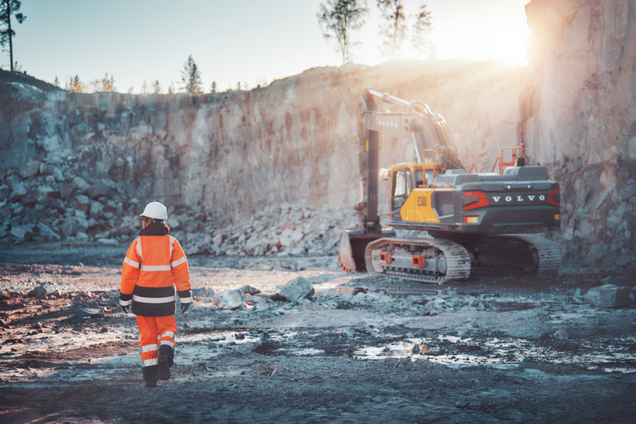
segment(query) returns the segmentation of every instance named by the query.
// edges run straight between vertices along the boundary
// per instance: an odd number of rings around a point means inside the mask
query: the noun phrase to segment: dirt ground
[[[598,310],[581,300],[589,288],[609,283],[631,288],[636,284],[635,271],[564,269],[557,278],[479,276],[440,287],[369,275],[341,273],[333,257],[266,258],[272,270],[250,257],[189,257],[196,302],[186,314],[178,314],[177,351],[171,379],[146,389],[141,376],[135,316],[124,314],[118,306],[119,269],[127,246],[94,248],[61,244],[0,248],[0,422],[8,423],[321,422],[565,422],[634,422],[636,381],[636,308]],[[313,283],[315,295],[295,304],[277,300],[277,288],[300,275]],[[244,296],[244,304],[236,310],[226,309],[213,294],[247,285],[258,289],[263,293]]]

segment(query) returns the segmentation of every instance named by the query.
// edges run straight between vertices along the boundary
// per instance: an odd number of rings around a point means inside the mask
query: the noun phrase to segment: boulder
[[[75,209],[85,212],[89,212],[89,211],[91,207],[91,202],[89,198],[87,196],[83,195],[77,195],[75,199]]]
[[[103,197],[108,196],[109,191],[108,187],[104,182],[100,181],[99,181],[89,187],[87,191],[87,195],[92,199],[96,199],[100,197]]]
[[[35,290],[33,290],[35,298],[38,299],[47,299],[47,293],[48,295],[46,288],[42,286],[40,286],[33,289]]]
[[[256,294],[261,292],[260,290],[251,286],[247,285],[246,285],[242,287],[238,290],[242,293],[250,294],[251,295]]]
[[[42,223],[38,223],[37,226],[39,230],[40,238],[41,236],[44,241],[60,241],[61,239],[62,238],[49,227],[46,225]]]
[[[47,186],[41,186],[36,189],[35,189],[34,193],[36,201],[41,204],[46,204],[49,197],[49,193],[53,191],[51,187]]]
[[[74,216],[66,219],[60,226],[61,231],[65,237],[75,237],[78,233],[83,232],[85,233],[89,226],[88,221],[84,218],[80,216]]]
[[[175,217],[170,215],[166,221],[168,225],[171,229],[174,229],[179,228],[179,223]]]
[[[7,200],[11,191],[11,190],[8,185],[4,185],[0,186],[0,202],[3,201]]]
[[[9,187],[11,190],[15,190],[16,187],[22,183],[21,179],[19,177],[15,175],[10,175],[12,176],[7,177],[7,183]]]
[[[37,201],[34,195],[30,193],[28,193],[21,197],[20,201],[24,206],[28,207],[32,207],[36,205]]]
[[[104,312],[102,309],[84,308],[78,308],[75,315],[79,319],[85,319],[102,317],[104,316]]]
[[[109,199],[104,199],[106,200],[102,200],[103,204],[103,212],[115,212],[117,209],[117,204],[113,201]]]
[[[52,174],[54,169],[55,169],[53,165],[48,164],[44,163],[41,163],[39,167],[39,174],[41,175],[48,176]]]
[[[28,191],[27,185],[21,182],[19,184],[15,185],[13,191],[9,194],[8,201],[11,203],[19,201],[23,198],[22,197],[26,195]]]
[[[10,232],[11,236],[18,242],[30,241],[33,237],[33,232],[31,228],[26,225],[21,226],[17,226],[12,228]]]
[[[101,203],[95,201],[91,201],[90,206],[89,213],[91,217],[98,217],[102,215],[104,207]]]
[[[73,194],[74,190],[75,190],[76,186],[73,182],[69,182],[71,183],[64,184],[60,190],[60,196],[62,199],[66,199]]]
[[[593,305],[598,308],[605,308],[622,307],[627,306],[629,297],[630,289],[628,288],[621,288],[612,284],[608,284],[590,289],[584,298],[585,302]]]
[[[72,180],[79,193],[83,194],[87,193],[87,192],[91,186],[90,184],[80,177],[76,177]]]
[[[303,298],[308,297],[314,294],[314,289],[312,284],[306,279],[302,277],[298,277],[286,283],[279,291],[279,295],[289,302],[295,302]]]
[[[223,307],[227,309],[237,309],[243,305],[243,300],[242,293],[238,290],[227,290],[222,292],[221,291],[218,295],[214,296],[218,303],[222,304]]]
[[[20,178],[24,179],[32,177],[38,174],[40,167],[40,162],[36,161],[32,161],[27,164],[20,167],[18,172],[20,177]]]

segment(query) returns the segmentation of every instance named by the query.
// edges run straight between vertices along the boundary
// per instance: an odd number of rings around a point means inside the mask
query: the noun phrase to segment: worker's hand
[[[181,309],[181,313],[185,313],[188,309],[190,305],[190,303],[183,303],[181,304],[182,308]]]
[[[129,313],[128,311],[128,307],[126,306],[122,306],[122,308],[124,312],[124,313],[128,314]]]

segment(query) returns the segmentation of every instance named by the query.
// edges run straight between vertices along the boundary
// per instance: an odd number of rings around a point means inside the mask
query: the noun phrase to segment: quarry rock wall
[[[61,238],[124,239],[135,233],[132,217],[148,200],[160,200],[169,205],[180,231],[190,234],[205,233],[212,238],[221,226],[243,224],[258,214],[276,213],[282,203],[300,205],[325,214],[360,202],[357,133],[357,117],[360,94],[367,87],[410,100],[425,101],[433,111],[445,117],[466,170],[474,163],[481,170],[490,171],[502,147],[525,144],[529,164],[544,164],[562,185],[562,234],[553,235],[562,246],[567,264],[635,265],[633,239],[636,228],[634,171],[636,167],[636,70],[636,14],[634,1],[533,0],[525,9],[532,32],[527,44],[530,66],[510,68],[496,61],[474,63],[451,61],[430,64],[414,61],[397,61],[378,66],[348,65],[337,68],[315,68],[252,90],[205,94],[135,95],[112,93],[81,94],[58,91],[46,93],[25,83],[0,83],[0,177],[1,240],[18,243],[34,222],[42,222]],[[413,160],[415,156],[408,142],[384,138],[380,166]],[[387,199],[387,188],[381,183],[380,199]],[[32,231],[35,241],[43,236]]]
[[[528,42],[529,71],[538,78],[527,98],[531,116],[523,122],[523,136],[530,156],[551,168],[553,176],[561,183],[562,199],[562,242],[566,262],[635,265],[636,205],[636,1],[606,0],[534,0],[525,7],[532,32]]]

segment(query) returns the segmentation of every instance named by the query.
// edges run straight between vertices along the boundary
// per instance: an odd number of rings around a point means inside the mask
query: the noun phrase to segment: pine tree
[[[215,81],[213,81],[210,88],[210,93],[215,93],[217,89],[217,85]]]
[[[90,83],[92,87],[94,92],[116,92],[116,89],[114,85],[115,80],[113,74],[109,77],[106,72],[104,78],[95,80]]]
[[[406,18],[404,14],[404,0],[377,0],[377,5],[380,9],[383,18],[386,22],[380,27],[380,34],[384,39],[382,43],[382,55],[388,59],[392,60],[398,58],[407,35]]]
[[[428,60],[428,61],[435,60],[437,55],[436,46],[428,37],[432,31],[431,17],[432,13],[426,10],[426,4],[422,4],[419,9],[419,12],[413,15],[416,20],[413,26],[411,41],[414,48],[418,54],[418,58]]]
[[[184,68],[181,73],[181,80],[183,84],[182,89],[191,94],[197,94],[202,92],[202,83],[200,74],[198,66],[190,54],[188,58],[184,64]]]
[[[9,46],[10,60],[10,71],[14,72],[13,49],[12,39],[15,35],[15,31],[12,29],[11,22],[13,16],[19,24],[22,24],[26,18],[26,16],[19,12],[21,5],[21,0],[0,0],[0,46],[5,46],[8,41]]]
[[[168,93],[171,94],[175,92],[175,89],[174,82],[172,79],[171,82],[168,88]]]
[[[159,80],[155,80],[155,81],[153,84],[153,90],[154,94],[161,94],[162,88],[161,90],[161,86]]]
[[[347,63],[352,61],[352,49],[360,43],[354,41],[352,36],[355,31],[360,29],[365,22],[364,17],[368,14],[368,10],[366,0],[329,0],[325,3],[321,4],[317,17],[320,25],[323,31],[323,35],[327,40],[336,39],[336,51],[341,54],[343,64]]]
[[[144,79],[141,89],[141,94],[148,94],[148,90],[146,81]]]
[[[86,85],[82,82],[81,81],[77,75],[74,77],[70,77],[69,81],[66,86],[65,88],[70,91],[78,93],[84,93],[86,90]]]
[[[57,87],[61,86],[59,84],[59,80],[57,76],[56,76],[54,81],[54,85]]]

